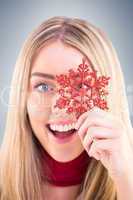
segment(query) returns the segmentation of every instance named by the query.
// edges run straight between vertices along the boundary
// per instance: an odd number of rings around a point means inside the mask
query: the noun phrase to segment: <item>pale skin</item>
[[[87,112],[81,115],[75,127],[78,129],[78,134],[81,139],[82,143],[84,147],[88,153],[88,155],[93,157],[97,160],[100,160],[104,166],[108,169],[110,175],[116,184],[118,200],[124,200],[126,199],[131,200],[132,196],[131,195],[133,191],[133,173],[132,169],[133,163],[133,151],[130,145],[130,143],[127,135],[126,130],[123,124],[119,119],[114,116],[98,108],[94,108],[91,112]]]
[[[67,119],[76,120],[76,116],[66,114],[64,111],[54,108],[55,102],[58,97],[57,93],[46,91],[41,88],[41,93],[40,90],[40,86],[37,87],[35,86],[41,83],[41,85],[46,84],[50,88],[55,88],[56,84],[54,80],[48,78],[48,77],[34,75],[32,74],[38,72],[48,74],[55,76],[57,74],[65,73],[71,68],[76,69],[78,65],[82,62],[82,58],[83,56],[80,52],[73,48],[64,46],[60,41],[48,45],[42,48],[38,53],[35,58],[32,66],[30,82],[27,103],[27,109],[30,120],[34,133],[42,145],[45,149],[54,159],[58,161],[65,162],[69,161],[75,158],[83,152],[84,148],[80,139],[78,135],[71,141],[69,143],[61,144],[56,143],[53,139],[47,132],[45,125],[49,120],[60,119]],[[70,199],[71,200],[75,199],[79,192],[80,185],[64,187],[58,187],[48,184],[43,187],[44,192],[44,196],[48,197],[49,200],[53,200],[54,198],[60,200]]]
[[[32,127],[36,136],[40,142],[50,155],[55,159],[59,161],[66,162],[71,160],[77,157],[84,149],[87,151],[88,155],[93,157],[96,159],[101,161],[103,165],[107,168],[113,180],[115,181],[119,200],[131,199],[131,195],[130,195],[133,190],[133,174],[132,170],[133,162],[133,152],[128,139],[126,130],[122,122],[114,116],[107,112],[97,108],[94,108],[91,112],[89,111],[81,115],[78,120],[76,126],[78,134],[75,139],[68,143],[64,144],[58,144],[50,138],[46,131],[45,125],[49,120],[59,116],[69,119],[76,119],[74,115],[67,116],[65,112],[58,109],[54,109],[53,104],[54,106],[57,96],[56,94],[38,90],[39,88],[35,89],[35,85],[41,82],[42,84],[47,82],[50,87],[56,87],[54,80],[49,80],[45,77],[36,76],[32,76],[30,80],[29,95],[28,94],[27,108]],[[68,47],[57,41],[42,48],[36,56],[32,68],[32,74],[37,72],[45,73],[53,75],[58,74],[65,73],[71,68],[76,69],[79,64],[81,63],[83,55],[77,50],[71,47]],[[65,187],[58,187],[47,184],[43,187],[45,195],[51,200],[57,199],[61,200],[62,199],[66,200],[67,199],[74,200],[78,196],[80,185]],[[48,103],[46,107],[46,98]]]

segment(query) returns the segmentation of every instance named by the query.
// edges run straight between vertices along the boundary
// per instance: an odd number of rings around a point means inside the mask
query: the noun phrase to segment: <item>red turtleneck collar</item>
[[[74,159],[70,161],[64,162],[57,161],[53,158],[49,154],[43,147],[41,147],[41,151],[42,171],[42,177],[46,177],[44,179],[48,181],[50,183],[57,186],[68,186],[80,184],[83,180],[85,176],[87,169],[88,166],[91,160],[91,159],[85,150],[77,157]]]

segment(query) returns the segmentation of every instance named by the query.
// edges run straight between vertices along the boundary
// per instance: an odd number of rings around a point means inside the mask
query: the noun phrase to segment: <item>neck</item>
[[[91,160],[91,158],[90,158],[85,150],[78,156],[74,159],[70,161],[63,163],[65,162],[61,162],[57,161],[50,156],[43,148],[41,152],[41,157],[42,165],[41,163],[42,169],[42,178],[50,183],[56,186],[62,186],[62,187],[66,186],[78,185],[82,183],[85,177],[86,172],[88,167]]]

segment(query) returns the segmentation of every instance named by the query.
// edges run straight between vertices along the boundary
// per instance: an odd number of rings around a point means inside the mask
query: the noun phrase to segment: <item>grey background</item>
[[[23,43],[26,38],[30,32],[44,20],[50,17],[58,15],[66,16],[79,17],[87,20],[104,30],[108,35],[117,51],[118,56],[120,60],[125,79],[126,85],[126,90],[129,104],[131,120],[133,121],[133,107],[132,103],[133,97],[133,80],[132,76],[133,72],[132,62],[133,42],[133,22],[132,24],[133,16],[133,0],[66,0],[23,0],[24,1],[17,0],[0,0],[0,143],[3,136],[7,111],[7,107],[8,97],[9,90],[4,88],[9,88],[13,70],[18,54]]]

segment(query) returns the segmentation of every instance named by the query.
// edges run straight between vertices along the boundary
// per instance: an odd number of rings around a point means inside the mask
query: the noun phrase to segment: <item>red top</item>
[[[42,172],[43,170],[42,177],[50,183],[57,186],[69,186],[79,184],[82,182],[87,170],[87,168],[91,160],[91,159],[85,150],[77,157],[74,159],[70,161],[65,162],[61,162],[57,161],[49,155],[47,151],[42,148],[41,149],[42,167]]]

